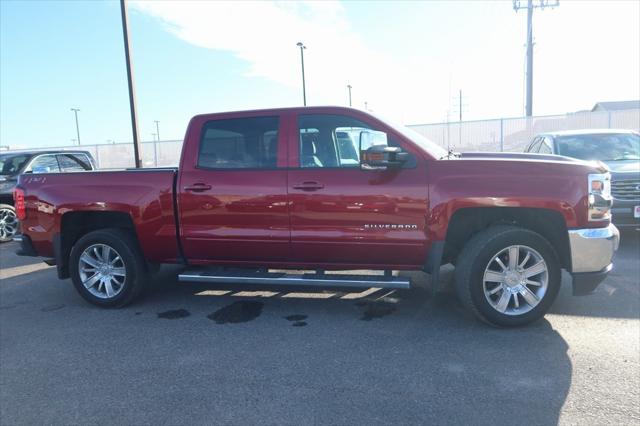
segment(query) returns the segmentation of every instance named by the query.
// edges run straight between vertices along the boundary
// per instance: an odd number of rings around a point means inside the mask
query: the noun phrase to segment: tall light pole
[[[159,123],[159,121],[158,120],[154,120],[154,121],[156,125],[156,133],[158,140],[159,142],[160,140]]]
[[[527,51],[526,74],[526,116],[532,116],[533,77],[533,30],[532,28],[533,12],[535,8],[543,9],[546,7],[554,7],[559,6],[559,0],[555,0],[555,3],[550,3],[550,0],[540,0],[535,5],[533,0],[527,0],[527,6],[521,5],[520,0],[513,0],[513,7],[516,12],[521,9],[527,8]]]
[[[297,45],[300,49],[301,60],[302,76],[303,99],[303,105],[306,106],[306,86],[305,79],[304,58],[304,51],[306,47],[302,42],[298,42]]]
[[[82,144],[80,142],[79,125],[78,120],[78,112],[81,110],[78,108],[71,108],[70,110],[74,112],[75,116],[76,129],[77,135],[77,141],[78,145]]]
[[[128,84],[130,109],[132,130],[134,149],[134,161],[136,169],[142,167],[141,155],[142,156],[137,125],[137,116],[135,98],[135,88],[131,62],[130,47],[128,32],[128,24],[126,4],[126,0],[120,0],[123,35]]]
[[[352,87],[349,83],[347,86],[348,90],[349,100],[349,106],[352,107],[352,95],[351,91]]]

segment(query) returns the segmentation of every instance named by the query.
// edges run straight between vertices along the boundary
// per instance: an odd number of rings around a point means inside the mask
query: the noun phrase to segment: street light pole
[[[80,142],[79,125],[78,120],[78,112],[81,110],[78,108],[71,108],[70,110],[74,112],[75,116],[76,129],[77,135],[77,139],[78,145],[82,144]]]
[[[154,120],[154,121],[156,125],[156,132],[158,140],[159,142],[160,140],[159,123],[159,121],[158,120]]]
[[[302,42],[298,42],[297,45],[300,49],[301,59],[302,77],[303,99],[303,105],[306,106],[306,87],[305,78],[304,57],[304,49],[306,49],[306,47]]]
[[[352,86],[349,84],[347,85],[349,97],[349,106],[352,107],[352,96],[351,92]]]
[[[137,125],[137,116],[135,98],[135,91],[134,80],[131,62],[130,47],[128,32],[128,24],[126,4],[126,0],[120,0],[122,25],[125,53],[125,57],[127,72],[128,87],[132,130],[134,149],[134,161],[136,169],[142,167],[141,155],[142,155]]]

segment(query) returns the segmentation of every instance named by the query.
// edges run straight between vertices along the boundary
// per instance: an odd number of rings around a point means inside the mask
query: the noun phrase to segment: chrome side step
[[[218,270],[195,269],[184,271],[178,275],[179,281],[184,282],[243,284],[274,285],[296,285],[300,286],[368,288],[373,287],[395,289],[410,289],[410,280],[406,278],[395,277],[387,275],[366,275],[299,273],[265,272],[242,272]]]

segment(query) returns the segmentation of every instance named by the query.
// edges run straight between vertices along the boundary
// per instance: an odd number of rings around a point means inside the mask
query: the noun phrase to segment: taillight
[[[16,215],[19,220],[24,220],[26,217],[26,212],[24,194],[24,190],[20,189],[21,188],[16,188],[13,193],[15,210],[16,210]]]

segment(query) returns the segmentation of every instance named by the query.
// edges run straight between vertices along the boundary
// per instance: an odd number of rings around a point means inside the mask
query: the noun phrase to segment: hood
[[[522,166],[527,163],[532,165],[567,168],[565,167],[575,168],[574,165],[583,170],[590,170],[591,173],[595,172],[602,173],[607,172],[608,168],[604,163],[597,161],[585,161],[569,157],[554,155],[526,153],[483,152],[466,152],[450,159],[455,160],[476,161],[474,160],[487,161],[509,164]]]
[[[556,155],[551,155],[532,153],[521,153],[517,152],[513,153],[509,152],[462,152],[459,157],[466,159],[481,158],[486,159],[490,158],[493,159],[513,159],[520,160],[524,159],[558,161],[580,161],[573,158]]]
[[[603,161],[608,166],[612,173],[633,173],[637,174],[640,173],[640,160],[620,160],[616,161]]]

